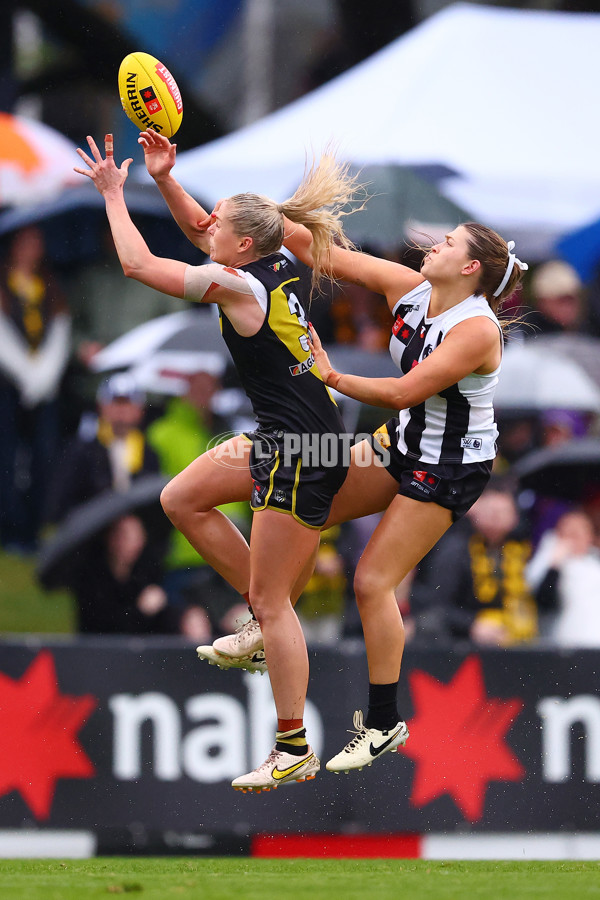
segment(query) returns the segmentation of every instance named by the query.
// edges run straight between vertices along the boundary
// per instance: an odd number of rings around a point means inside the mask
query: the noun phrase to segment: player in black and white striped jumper
[[[456,228],[426,254],[420,273],[394,262],[335,246],[330,253],[330,270],[333,277],[363,285],[385,296],[394,319],[389,349],[402,377],[370,378],[334,371],[315,331],[311,336],[316,363],[326,384],[343,394],[375,406],[399,409],[399,414],[379,429],[370,441],[353,447],[353,460],[346,480],[335,499],[326,526],[386,510],[357,565],[354,587],[363,627],[369,668],[369,705],[366,720],[355,712],[355,736],[326,766],[336,773],[362,767],[405,741],[409,733],[397,710],[397,692],[404,641],[404,631],[394,589],[435,544],[454,521],[464,514],[481,494],[490,476],[497,434],[492,400],[500,371],[503,347],[502,326],[496,314],[504,299],[513,293],[527,266],[512,253],[513,245],[485,226],[469,222]],[[287,245],[304,263],[311,264],[310,233],[289,223]]]

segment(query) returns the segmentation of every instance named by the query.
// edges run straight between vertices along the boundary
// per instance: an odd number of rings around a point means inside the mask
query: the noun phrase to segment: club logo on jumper
[[[44,820],[50,816],[56,786],[59,779],[89,779],[95,775],[95,769],[78,739],[78,733],[97,705],[97,699],[90,694],[77,696],[61,693],[52,654],[46,650],[39,653],[21,677],[14,679],[0,672],[0,732],[2,736],[2,753],[0,761],[0,797],[17,790],[37,820]]]
[[[289,367],[289,371],[293,377],[303,374],[311,369],[315,363],[315,359],[312,354],[303,362]]]
[[[148,87],[140,90],[140,96],[149,113],[154,114],[162,110],[162,107],[156,95],[153,86]]]
[[[440,477],[434,474],[421,470],[414,470],[411,485],[417,487],[425,493],[431,493],[436,490],[440,481]]]
[[[281,269],[286,267],[287,265],[287,260],[281,260],[271,265],[272,270],[276,272],[277,272]]]
[[[482,447],[482,443],[481,439],[469,437],[465,437],[461,439],[461,448],[466,449],[480,450]]]
[[[392,334],[405,343],[407,343],[414,334],[414,330],[411,326],[407,325],[402,316],[398,314],[392,328]]]

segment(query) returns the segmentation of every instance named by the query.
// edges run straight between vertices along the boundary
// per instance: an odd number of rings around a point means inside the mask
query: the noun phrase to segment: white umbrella
[[[98,353],[92,360],[91,367],[95,372],[104,372],[116,369],[127,369],[142,389],[158,393],[183,394],[189,388],[185,377],[200,371],[222,376],[227,363],[227,352],[221,336],[217,317],[212,310],[186,310],[154,318],[136,327],[118,338]]]
[[[494,401],[495,408],[519,410],[568,409],[600,413],[600,390],[591,378],[577,362],[564,355],[537,346],[533,342],[506,347],[499,381]]]
[[[54,129],[35,120],[0,112],[0,206],[37,203],[58,193],[67,185],[81,183],[81,177],[73,172],[73,167],[80,164],[75,144]]]

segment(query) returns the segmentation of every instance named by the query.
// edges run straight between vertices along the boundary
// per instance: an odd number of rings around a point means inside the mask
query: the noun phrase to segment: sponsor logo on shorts
[[[286,496],[285,492],[282,490],[278,489],[274,491],[273,497],[276,503],[281,503],[285,502]]]
[[[467,437],[461,438],[461,448],[466,449],[480,450],[482,447],[482,443],[481,439],[477,438]]]
[[[440,477],[424,470],[414,470],[411,485],[418,488],[425,493],[431,493],[436,490],[440,481]]]
[[[305,361],[289,367],[289,371],[293,377],[303,374],[309,371],[313,366],[315,362],[315,357],[311,354]]]

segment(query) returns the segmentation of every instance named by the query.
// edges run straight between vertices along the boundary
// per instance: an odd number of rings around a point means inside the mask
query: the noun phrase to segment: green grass
[[[21,634],[34,632],[48,634],[68,634],[73,632],[75,627],[75,612],[74,601],[67,591],[46,592],[38,583],[34,575],[35,562],[34,558],[0,553],[0,634]]]
[[[101,858],[85,861],[59,860],[0,860],[0,894],[3,900],[76,900],[126,894],[149,898],[200,898],[206,900],[237,900],[244,898],[299,900],[363,900],[367,897],[390,900],[409,895],[416,900],[464,900],[465,895],[490,900],[541,898],[545,900],[600,897],[600,862],[434,862],[422,860],[264,860],[244,858],[193,859],[163,858]]]

